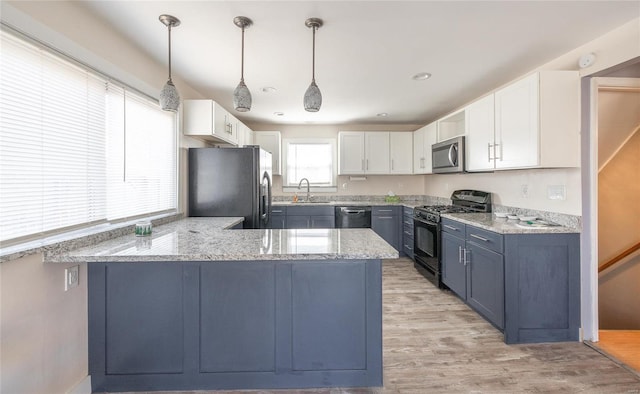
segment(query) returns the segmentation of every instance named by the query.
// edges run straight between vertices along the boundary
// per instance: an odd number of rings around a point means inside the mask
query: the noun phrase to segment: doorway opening
[[[640,281],[640,186],[640,58],[621,67],[615,67],[588,78],[590,110],[588,149],[583,157],[583,175],[588,172],[588,180],[583,190],[584,206],[590,212],[583,234],[583,252],[585,245],[590,249],[590,269],[592,297],[591,313],[583,321],[593,324],[591,332],[585,332],[587,344],[640,375]],[[584,194],[587,189],[590,193],[588,197]],[[585,236],[591,239],[585,243]],[[589,323],[582,326],[589,329]],[[589,165],[584,165],[587,158]]]

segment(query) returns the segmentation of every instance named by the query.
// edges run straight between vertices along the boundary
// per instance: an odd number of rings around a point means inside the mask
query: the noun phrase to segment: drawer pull
[[[378,212],[391,212],[394,210],[388,209],[379,209]]]
[[[378,216],[379,219],[393,219],[393,217],[391,216]]]
[[[455,231],[461,231],[457,228],[452,226],[446,225],[443,226],[446,227],[448,229]]]
[[[404,234],[411,235],[412,235],[412,233],[408,231],[404,231]]]
[[[474,234],[470,234],[471,237],[478,239],[485,242],[490,242],[490,240]]]
[[[281,213],[284,211],[280,210],[272,210],[272,213]]]

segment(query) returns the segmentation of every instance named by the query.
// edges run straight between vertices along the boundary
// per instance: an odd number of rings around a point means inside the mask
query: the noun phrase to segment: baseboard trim
[[[70,390],[67,394],[91,394],[92,392],[91,381],[91,377],[92,376],[88,375],[86,377]]]

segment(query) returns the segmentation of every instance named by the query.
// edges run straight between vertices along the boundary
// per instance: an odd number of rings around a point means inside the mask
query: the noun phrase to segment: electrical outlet
[[[75,265],[77,266],[70,267],[65,269],[65,291],[67,291],[72,288],[78,286],[79,280],[79,265]]]
[[[521,184],[521,197],[524,198],[528,198],[529,196],[529,191],[528,186],[527,184],[523,184],[522,186]]]
[[[547,188],[547,193],[548,199],[553,200],[565,200],[566,198],[566,190],[565,185],[549,185]]]

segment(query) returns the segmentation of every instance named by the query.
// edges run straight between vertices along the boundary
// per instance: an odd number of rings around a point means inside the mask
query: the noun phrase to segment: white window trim
[[[338,164],[337,153],[337,139],[333,138],[287,138],[282,140],[283,155],[282,156],[282,176],[283,182],[282,191],[285,193],[300,193],[301,191],[306,193],[306,185],[303,185],[300,189],[296,186],[288,185],[286,184],[287,176],[287,162],[289,143],[328,143],[331,145],[332,155],[332,185],[324,187],[314,186],[310,186],[310,192],[319,193],[337,193],[337,168]]]

